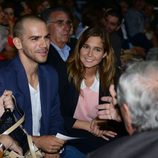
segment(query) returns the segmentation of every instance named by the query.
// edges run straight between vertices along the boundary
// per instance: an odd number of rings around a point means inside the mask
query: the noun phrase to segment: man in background
[[[67,67],[66,62],[69,56],[73,50],[75,46],[76,40],[73,38],[71,38],[72,28],[72,21],[70,13],[66,8],[60,7],[56,7],[54,8],[50,8],[46,10],[45,11],[42,15],[43,18],[47,24],[48,30],[50,34],[50,42],[51,40],[48,56],[46,63],[54,67],[58,73],[59,77],[59,93],[62,99],[65,95],[65,89],[66,89],[68,85],[67,72]],[[61,103],[62,105],[62,101],[61,99]]]

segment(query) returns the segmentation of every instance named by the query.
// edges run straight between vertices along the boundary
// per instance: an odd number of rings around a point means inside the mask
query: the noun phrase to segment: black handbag
[[[25,156],[21,156],[14,152],[15,151],[10,151],[10,153],[7,149],[6,154],[4,154],[4,157],[9,158],[19,158],[23,157],[28,158],[43,158],[43,155],[41,151],[34,145],[32,141],[32,137],[29,135],[27,133],[22,127],[22,125],[21,125],[24,121],[25,116],[23,111],[19,108],[17,106],[16,101],[14,97],[13,95],[13,98],[16,112],[21,116],[21,117],[18,121],[14,114],[10,109],[5,109],[5,111],[0,119],[0,134],[8,134],[18,142],[20,147],[23,149],[23,155]]]
[[[6,131],[14,125],[15,125],[17,121],[16,122],[16,118],[12,111],[9,109],[5,109],[5,111],[1,117],[0,120],[0,133],[2,134],[4,133],[5,135],[5,131]],[[8,134],[17,141],[23,150],[23,154],[25,154],[29,149],[27,138],[27,136],[25,132],[24,133],[24,129],[22,129],[22,126],[18,125],[16,126],[19,126],[12,131],[10,131],[12,132]],[[21,112],[20,115],[22,115]]]

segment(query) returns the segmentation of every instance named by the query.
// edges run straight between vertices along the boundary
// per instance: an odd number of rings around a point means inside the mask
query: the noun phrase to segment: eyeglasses
[[[47,23],[54,23],[58,25],[60,27],[65,26],[63,25],[71,26],[72,25],[72,21],[70,20],[65,21],[63,20],[58,20],[54,21],[50,21]]]

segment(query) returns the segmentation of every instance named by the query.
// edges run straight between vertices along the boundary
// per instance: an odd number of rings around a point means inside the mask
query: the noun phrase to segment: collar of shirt
[[[95,92],[99,92],[99,75],[97,72],[95,79],[93,83],[89,88],[93,91]],[[84,80],[81,82],[81,89],[83,89],[87,87]]]
[[[72,49],[67,45],[65,43],[65,45],[62,49],[58,47],[58,46],[53,43],[51,43],[55,48],[59,54],[63,61],[66,61],[69,55],[69,51]]]

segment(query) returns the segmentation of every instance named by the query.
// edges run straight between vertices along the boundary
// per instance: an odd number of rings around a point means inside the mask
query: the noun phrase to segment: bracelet
[[[5,146],[1,143],[0,142],[0,147],[3,151],[6,150]]]
[[[0,158],[4,158],[3,157],[4,152],[0,150]]]

